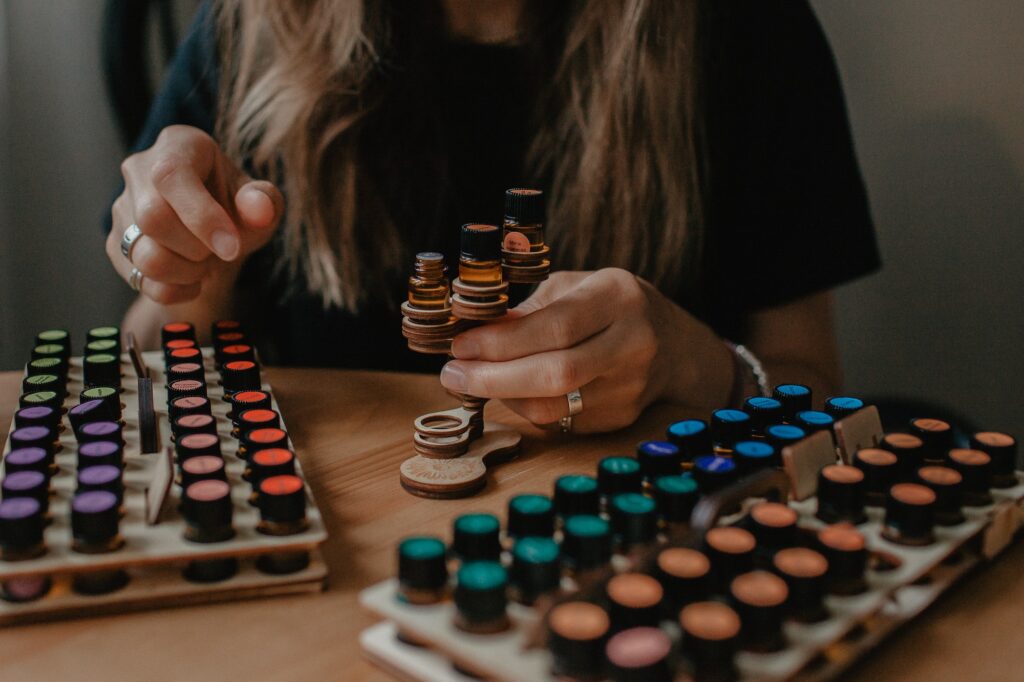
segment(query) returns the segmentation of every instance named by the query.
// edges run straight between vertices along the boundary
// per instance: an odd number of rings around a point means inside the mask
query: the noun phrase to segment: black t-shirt
[[[810,7],[803,1],[744,2],[721,0],[708,4],[700,25],[706,191],[703,199],[705,240],[699,297],[665,292],[725,337],[742,341],[744,320],[749,313],[832,287],[878,269],[880,262],[863,184],[852,146],[845,106],[832,54]],[[399,225],[413,251],[442,250],[450,257],[457,254],[458,225],[469,221],[500,222],[502,196],[507,187],[539,184],[522,173],[534,92],[524,76],[520,48],[450,42],[441,47],[441,135],[449,157],[446,199],[434,225]],[[404,279],[354,313],[324,308],[318,296],[300,293],[281,296],[288,283],[269,275],[279,247],[274,242],[251,263],[241,283],[261,300],[258,323],[266,357],[280,364],[433,371],[439,359],[409,352],[401,335],[397,304],[405,297]],[[150,147],[163,127],[177,123],[213,131],[217,81],[215,38],[205,6],[176,56],[136,147]],[[440,242],[424,243],[430,233],[444,235]]]

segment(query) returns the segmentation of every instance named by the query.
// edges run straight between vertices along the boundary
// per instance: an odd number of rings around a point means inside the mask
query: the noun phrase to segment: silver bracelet
[[[727,341],[727,344],[737,358],[749,369],[757,384],[759,392],[762,397],[770,397],[771,393],[770,388],[770,382],[761,362],[750,350],[743,345],[739,344],[735,344]]]

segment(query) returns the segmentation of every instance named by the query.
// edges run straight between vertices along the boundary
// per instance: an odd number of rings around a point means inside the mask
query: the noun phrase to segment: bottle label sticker
[[[503,250],[514,253],[526,253],[530,252],[530,243],[528,238],[520,232],[510,231],[505,235],[503,242]]]

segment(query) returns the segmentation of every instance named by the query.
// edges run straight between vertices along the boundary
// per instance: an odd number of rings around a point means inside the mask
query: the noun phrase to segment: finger
[[[209,271],[209,259],[201,262],[197,262],[186,259],[166,248],[150,237],[142,235],[135,243],[130,253],[131,263],[149,279],[170,284],[189,284],[201,282]]]
[[[213,198],[188,157],[168,153],[152,166],[151,179],[153,184],[189,231],[201,242],[223,260],[232,262],[240,253],[240,241],[237,228],[225,209]]]
[[[194,262],[202,262],[211,256],[211,251],[186,227],[172,207],[153,187],[145,189],[135,189],[131,221],[138,225],[143,234],[151,238],[164,247],[184,258]]]
[[[144,277],[140,285],[139,293],[163,305],[167,305],[189,301],[197,297],[201,291],[201,282],[183,285],[160,282]],[[106,252],[119,276],[128,283],[133,266],[120,252],[119,238],[113,230],[108,237],[106,244]]]
[[[270,239],[284,212],[284,199],[280,192],[272,183],[265,181],[249,181],[240,187],[234,197],[235,209],[243,228],[240,232],[243,253],[249,253],[261,247]]]
[[[590,272],[580,271],[554,272],[550,277],[539,285],[533,294],[514,308],[509,311],[510,315],[517,317],[523,317],[546,306],[591,274]]]
[[[608,283],[599,278],[588,278],[542,308],[518,319],[501,321],[469,330],[455,337],[452,346],[454,358],[468,360],[505,361],[529,356],[534,354],[569,348],[589,338],[610,326],[618,312],[612,302]]]
[[[599,334],[572,348],[540,353],[504,362],[493,362],[454,360],[445,365],[441,374],[441,383],[451,391],[489,398],[523,398],[560,396],[588,383],[608,368],[616,352],[615,342],[610,334]]]
[[[605,377],[601,377],[581,388],[580,392],[583,400],[583,410],[572,418],[572,432],[577,433],[589,433],[609,431],[625,427],[633,423],[639,415],[640,411],[636,403],[623,399],[617,382]],[[519,399],[503,399],[502,403],[535,425],[542,428],[559,428],[559,421],[569,414],[568,401],[565,396],[554,397]]]

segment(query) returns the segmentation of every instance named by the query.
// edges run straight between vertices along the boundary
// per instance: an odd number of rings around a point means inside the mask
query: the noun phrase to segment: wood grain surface
[[[268,368],[267,372],[330,534],[323,551],[330,570],[329,589],[321,594],[165,610],[0,629],[0,680],[104,679],[108,680],[388,680],[389,676],[363,659],[357,641],[358,633],[374,620],[356,604],[359,590],[394,574],[396,540],[412,533],[434,533],[449,538],[452,517],[468,510],[490,511],[502,517],[509,496],[525,491],[550,492],[555,476],[571,472],[592,473],[603,455],[631,453],[637,440],[661,436],[668,422],[688,416],[704,416],[669,406],[654,407],[632,429],[599,437],[567,437],[530,428],[496,402],[488,404],[488,418],[518,426],[525,434],[521,457],[495,468],[481,494],[463,500],[432,500],[415,497],[401,490],[397,468],[411,453],[412,419],[425,412],[455,405],[433,376],[386,373]],[[1024,644],[1024,543],[1019,543],[996,562],[969,579],[846,676],[850,680],[1024,680],[1017,658]],[[0,430],[9,425],[20,388],[20,372],[0,373]]]

